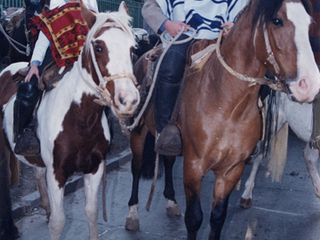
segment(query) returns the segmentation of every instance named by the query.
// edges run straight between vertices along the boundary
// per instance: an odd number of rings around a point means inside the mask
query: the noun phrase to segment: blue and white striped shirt
[[[243,7],[247,4],[248,0],[156,0],[160,7],[164,15],[165,15],[172,21],[180,21],[184,22],[188,24],[193,28],[197,30],[196,39],[216,39],[218,36],[221,29],[221,25],[226,22],[233,22],[238,13],[242,10]]]

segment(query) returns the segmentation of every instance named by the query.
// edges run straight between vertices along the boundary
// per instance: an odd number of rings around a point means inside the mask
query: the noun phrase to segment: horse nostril
[[[119,101],[121,105],[125,105],[125,99],[121,96],[119,96]]]

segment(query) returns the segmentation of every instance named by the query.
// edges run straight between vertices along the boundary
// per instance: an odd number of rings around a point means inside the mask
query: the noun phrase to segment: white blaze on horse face
[[[315,62],[311,47],[310,45],[308,32],[311,18],[306,11],[303,5],[300,3],[289,2],[291,3],[286,3],[287,12],[287,16],[290,21],[294,24],[295,28],[295,41],[297,49],[297,77],[296,81],[292,81],[289,87],[297,101],[302,102],[310,102],[314,100],[315,95],[319,92],[320,84],[320,76],[318,68]]]
[[[103,33],[102,35],[97,38],[98,39],[104,40],[106,45],[108,49],[109,61],[105,67],[108,71],[111,76],[123,73],[133,74],[133,69],[131,55],[131,50],[134,46],[134,41],[128,37],[126,33],[121,30],[117,28],[111,28]],[[136,109],[139,103],[140,98],[139,93],[133,82],[131,78],[122,78],[114,80],[115,94],[112,108],[118,116],[131,116]],[[111,38],[103,35],[114,36]]]

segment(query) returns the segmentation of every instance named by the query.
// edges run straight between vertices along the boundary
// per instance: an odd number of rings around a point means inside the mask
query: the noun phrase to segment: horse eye
[[[102,48],[98,46],[95,46],[94,48],[96,52],[100,52],[98,53],[102,52]]]
[[[273,20],[272,18],[272,23],[276,26],[283,26],[283,21],[282,20],[278,18],[274,18]]]

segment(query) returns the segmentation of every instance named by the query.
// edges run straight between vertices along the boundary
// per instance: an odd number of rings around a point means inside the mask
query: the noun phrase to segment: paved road
[[[292,135],[289,138],[289,151],[287,163],[281,183],[272,183],[270,179],[265,177],[266,167],[260,167],[257,178],[254,196],[253,207],[247,210],[241,209],[238,205],[245,181],[251,169],[251,165],[246,166],[242,179],[240,191],[234,190],[230,198],[227,219],[222,234],[222,239],[227,240],[246,239],[262,240],[266,239],[275,240],[320,240],[320,201],[316,198],[311,181],[306,169],[302,156],[302,150],[305,144]],[[108,223],[103,222],[101,211],[99,215],[99,226],[100,240],[175,240],[186,239],[186,233],[183,216],[174,218],[167,217],[165,210],[165,200],[162,195],[163,187],[163,179],[158,180],[155,193],[150,212],[145,211],[145,206],[151,185],[151,181],[141,181],[140,196],[140,231],[130,232],[124,229],[125,220],[128,208],[127,204],[131,188],[131,181],[130,164],[126,163],[120,168],[108,174],[107,204],[108,214]],[[82,188],[65,197],[66,224],[61,239],[74,240],[88,239],[88,229],[84,211],[84,194]],[[47,222],[43,211],[36,210],[16,222],[21,234],[21,240],[45,240],[50,238]],[[211,204],[213,183],[214,178],[211,172],[204,179],[202,189],[202,206],[204,214],[204,220],[198,235],[199,240],[207,239],[209,228],[209,213]],[[179,158],[174,168],[174,182],[177,195],[177,200],[183,213],[185,209],[185,205],[182,181],[182,159]],[[99,196],[99,208],[101,209],[101,196]]]

